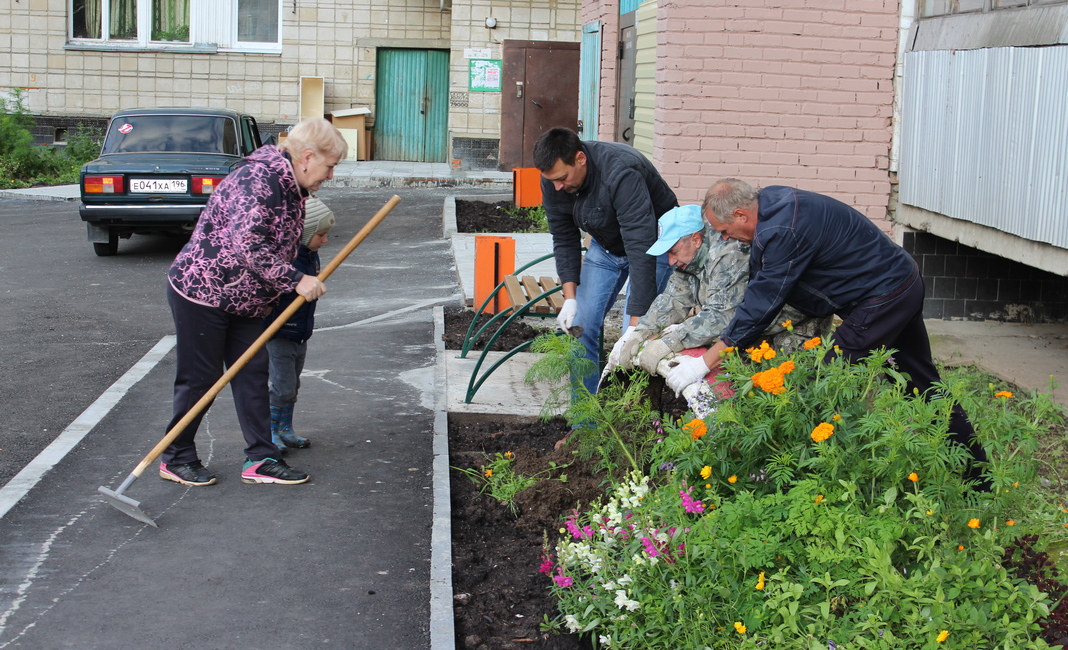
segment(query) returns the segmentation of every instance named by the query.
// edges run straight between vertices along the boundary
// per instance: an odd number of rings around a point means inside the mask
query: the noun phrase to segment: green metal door
[[[380,49],[377,53],[375,141],[375,158],[379,160],[430,162],[446,162],[448,151],[447,131],[448,119],[448,86],[449,52],[445,50]]]

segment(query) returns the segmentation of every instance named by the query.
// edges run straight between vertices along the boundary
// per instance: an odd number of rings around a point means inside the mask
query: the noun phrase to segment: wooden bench
[[[516,354],[529,348],[534,339],[527,341],[507,352],[484,372],[480,372],[488,354],[499,336],[516,320],[524,316],[555,318],[564,301],[559,283],[551,277],[538,277],[518,275],[529,268],[554,256],[549,253],[521,267],[502,281],[476,310],[462,344],[460,358],[465,358],[475,343],[486,333],[496,326],[483,348],[472,371],[464,403],[470,403],[474,395],[489,376],[501,365]],[[511,306],[500,311],[476,331],[476,325],[488,306],[501,290],[507,295]]]

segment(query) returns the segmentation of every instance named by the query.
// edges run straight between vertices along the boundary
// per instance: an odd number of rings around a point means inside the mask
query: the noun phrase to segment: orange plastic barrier
[[[542,204],[541,175],[537,168],[513,168],[513,175],[514,201],[516,207],[534,207]]]
[[[513,237],[475,235],[475,253],[474,306],[476,310],[487,299],[497,285],[503,282],[505,276],[512,274],[515,269],[515,241]],[[497,293],[492,301],[484,308],[486,313],[494,314],[511,306],[506,291],[502,290]]]

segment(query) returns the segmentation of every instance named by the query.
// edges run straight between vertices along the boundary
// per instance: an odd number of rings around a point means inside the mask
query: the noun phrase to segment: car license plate
[[[132,178],[130,181],[130,187],[129,191],[132,193],[188,193],[188,183],[187,179],[167,179],[145,178]]]

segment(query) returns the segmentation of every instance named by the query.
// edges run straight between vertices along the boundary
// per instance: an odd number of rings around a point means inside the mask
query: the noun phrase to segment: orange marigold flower
[[[815,498],[815,503],[821,503],[824,499],[824,495],[820,494]]]
[[[514,454],[510,451],[506,451],[504,454],[504,457],[509,459],[513,458]]]
[[[760,572],[757,584],[755,586],[755,590],[763,590],[765,586],[765,572]]]
[[[747,632],[746,626],[740,622],[734,622],[734,628],[738,634],[743,635]]]
[[[913,472],[908,475],[908,479],[913,482],[917,482],[919,479],[918,474],[914,472]]]
[[[965,547],[962,545],[958,545],[957,549],[963,551]]]
[[[689,432],[691,439],[695,441],[707,434],[707,426],[703,420],[695,418],[688,423],[683,428],[684,432]]]
[[[815,337],[808,340],[803,343],[803,348],[807,350],[811,350],[821,345],[822,341],[820,337]]]
[[[721,351],[720,353],[720,357],[723,358],[732,353],[736,350],[734,346],[728,346],[728,347]]]
[[[1009,391],[1000,391],[994,394],[995,397],[1008,399],[1013,397],[1013,393]]]
[[[727,479],[729,483],[733,484],[737,482],[738,479],[736,475],[732,475]]]
[[[834,426],[828,423],[824,422],[816,426],[811,433],[811,438],[817,443],[825,441],[833,435],[834,430]]]
[[[836,422],[841,420],[841,415],[836,413],[832,418],[832,420]]]
[[[941,643],[947,640],[949,636],[949,630],[942,630],[938,635],[936,639],[937,643]]]
[[[979,518],[971,518],[968,523],[968,527],[975,529],[979,528],[981,524]]]
[[[1019,481],[1012,483],[1012,487],[1017,488],[1019,485]]]
[[[785,329],[792,331],[793,325],[792,320],[789,320],[789,319],[780,324]]]
[[[1009,519],[1011,520],[1006,520],[1005,524],[1008,526],[1014,526],[1015,524],[1015,520],[1013,520]]]
[[[493,476],[493,470],[491,469],[486,469],[484,472],[484,477],[489,478]]]
[[[775,350],[771,349],[767,341],[763,341],[759,347],[749,348],[745,350],[750,356],[751,360],[758,363],[764,360],[768,360],[773,359],[776,355]]]
[[[778,370],[783,374],[790,374],[795,368],[795,363],[791,360],[787,360],[778,366]]]

